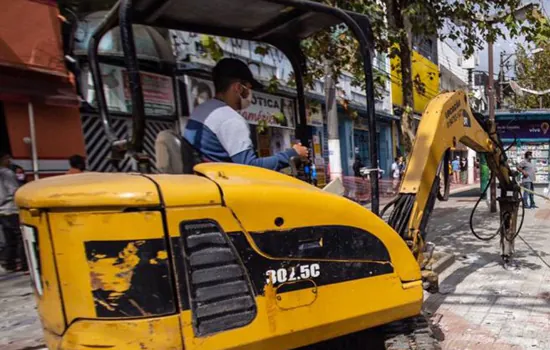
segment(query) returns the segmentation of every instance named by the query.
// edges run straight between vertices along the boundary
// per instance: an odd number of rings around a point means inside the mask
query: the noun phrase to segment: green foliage
[[[518,45],[516,51],[516,77],[518,85],[522,87],[534,90],[543,90],[550,89],[550,81],[548,72],[550,72],[550,45],[547,41],[545,44],[541,43],[536,48],[542,49],[542,51],[532,55],[533,46],[528,46]],[[515,106],[522,109],[533,108],[539,108],[541,103],[543,108],[550,108],[550,95],[544,95],[541,97],[532,94],[524,93],[524,97],[514,96]]]
[[[221,47],[218,43],[215,37],[208,35],[201,35],[200,40],[201,44],[205,51],[204,55],[207,55],[211,57],[216,62],[222,59],[224,55],[223,51]]]
[[[273,117],[277,123],[282,124],[285,122],[286,118],[282,112],[278,112],[274,114],[273,113]]]
[[[274,93],[279,89],[280,85],[279,79],[274,75],[273,75],[268,82],[266,89],[269,93]]]
[[[259,120],[257,125],[256,128],[258,134],[262,134],[266,132],[268,127],[268,124],[266,120],[262,119],[260,120]]]

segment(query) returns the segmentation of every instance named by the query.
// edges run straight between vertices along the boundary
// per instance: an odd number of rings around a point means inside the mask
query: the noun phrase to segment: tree
[[[533,90],[540,91],[550,89],[550,62],[550,44],[541,42],[536,48],[543,50],[533,55],[531,48],[525,45],[518,45],[516,51],[516,78],[519,86]],[[550,108],[550,95],[546,95],[538,96],[533,94],[525,93],[521,96],[514,96],[512,99],[516,107],[523,109],[534,108]]]
[[[548,25],[543,17],[529,14],[528,21],[521,22],[511,15],[504,15],[497,20],[487,21],[495,15],[513,13],[521,4],[520,0],[487,1],[477,0],[453,1],[426,0],[318,0],[320,2],[370,16],[375,39],[375,47],[378,52],[389,52],[390,57],[399,56],[400,65],[397,70],[401,73],[404,102],[402,120],[402,133],[406,152],[411,151],[414,140],[412,111],[414,104],[413,95],[414,83],[412,73],[412,42],[414,37],[426,37],[437,36],[442,39],[452,39],[462,49],[465,56],[469,56],[477,49],[481,48],[488,39],[494,41],[499,37],[503,37],[503,28],[507,28],[511,37],[522,35],[529,39],[543,40],[548,37]],[[352,84],[364,87],[364,77],[356,41],[346,27],[340,26],[332,29],[327,33],[320,33],[307,42],[304,47],[309,63],[311,74],[316,78],[323,76],[322,62],[331,61],[332,75],[337,79],[343,70],[350,71],[355,78]]]

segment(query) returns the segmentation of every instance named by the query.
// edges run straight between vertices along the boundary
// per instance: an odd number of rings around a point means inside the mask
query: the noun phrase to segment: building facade
[[[144,151],[151,157],[154,165],[155,156],[154,143],[158,132],[175,127],[177,118],[176,93],[176,82],[174,74],[175,63],[167,33],[151,27],[133,25],[142,82],[145,106],[146,124],[144,144]],[[109,160],[109,151],[111,147],[98,112],[95,93],[88,60],[88,45],[90,37],[106,13],[101,11],[90,14],[82,18],[77,24],[74,37],[74,49],[72,53],[78,62],[78,70],[75,74],[80,88],[82,103],[80,108],[82,123],[81,133],[84,139],[89,168],[94,171],[111,171],[115,169]],[[132,134],[131,101],[120,36],[120,29],[116,27],[107,33],[100,42],[98,51],[103,83],[103,87],[114,134],[121,139]],[[136,168],[132,159],[128,157],[120,165],[125,172]]]
[[[74,79],[65,67],[60,22],[56,1],[40,1],[18,0],[4,2],[0,14],[0,83],[0,149],[11,152],[15,163],[23,167],[28,175],[29,179],[64,173],[68,168],[67,158],[73,154],[85,154],[79,114],[79,100],[75,91]]]

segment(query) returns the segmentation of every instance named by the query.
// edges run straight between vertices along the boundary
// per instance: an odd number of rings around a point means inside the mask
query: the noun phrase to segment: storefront
[[[317,176],[317,184],[320,188],[327,184],[327,173],[328,155],[324,151],[324,147],[327,143],[324,127],[324,115],[323,110],[320,104],[310,103],[307,109],[307,118],[308,130],[311,141],[309,146],[312,160],[315,165]]]
[[[251,137],[255,149],[259,157],[266,157],[291,148],[295,135],[296,109],[294,99],[277,95],[257,92],[254,92],[251,105],[245,110],[241,112],[242,116],[247,120],[250,126]],[[191,114],[194,108],[206,100],[214,97],[214,86],[212,81],[203,77],[197,77],[188,75],[183,77],[186,94],[187,117]]]
[[[0,36],[2,44],[0,48],[0,150],[10,152],[16,164],[24,168],[29,180],[64,173],[69,167],[67,158],[73,154],[83,154],[84,150],[78,106],[79,102],[76,94],[74,81],[64,65],[60,26],[55,2],[8,1],[3,3],[3,10],[0,14]]]
[[[144,150],[151,158],[153,165],[155,160],[154,142],[159,131],[175,128],[177,114],[176,93],[173,72],[175,64],[169,40],[165,38],[155,28],[134,25],[134,31],[145,105],[146,125],[144,144]],[[74,55],[78,58],[80,66],[79,82],[83,100],[81,108],[82,131],[85,143],[88,166],[90,170],[106,172],[113,170],[109,157],[110,143],[104,130],[102,121],[97,111],[97,100],[87,58],[89,39],[106,12],[97,12],[87,16],[79,22],[75,37]],[[119,27],[107,32],[99,44],[100,67],[102,74],[105,96],[111,119],[111,125],[115,134],[121,139],[132,134],[132,108],[127,73],[124,65]],[[127,156],[121,166],[124,171],[135,169],[132,159]]]
[[[379,167],[383,172],[382,177],[386,177],[390,176],[391,166],[393,162],[395,145],[391,121],[381,120],[386,119],[379,115],[378,114],[377,129],[377,135],[378,145],[377,150],[378,155]],[[369,150],[370,144],[369,145],[370,132],[368,126],[368,119],[361,116],[353,121],[353,134],[354,152],[355,156],[359,156],[364,165],[369,167],[371,163]]]
[[[550,111],[533,111],[535,112],[517,113],[505,113],[497,114],[497,125],[500,138],[502,139],[505,147],[508,148],[507,154],[510,166],[515,169],[519,163],[524,159],[525,152],[531,151],[533,155],[533,161],[536,165],[536,180],[535,184],[542,185],[547,185],[549,182],[550,140]]]

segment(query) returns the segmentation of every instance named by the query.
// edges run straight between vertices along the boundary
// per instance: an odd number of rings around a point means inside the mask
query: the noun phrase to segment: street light
[[[495,109],[494,82],[494,76],[493,78],[494,71],[493,44],[495,43],[490,38],[488,41],[488,58],[489,68],[488,87],[489,117],[491,130],[490,131],[491,134],[496,134]],[[520,21],[525,19],[530,11],[532,11],[538,7],[535,3],[528,3],[517,8],[512,13],[515,19]],[[496,198],[496,181],[494,178],[490,185],[490,212],[494,213],[497,211]],[[489,18],[483,18],[480,20],[484,21],[491,26],[505,18],[509,14],[505,13],[500,13]]]

